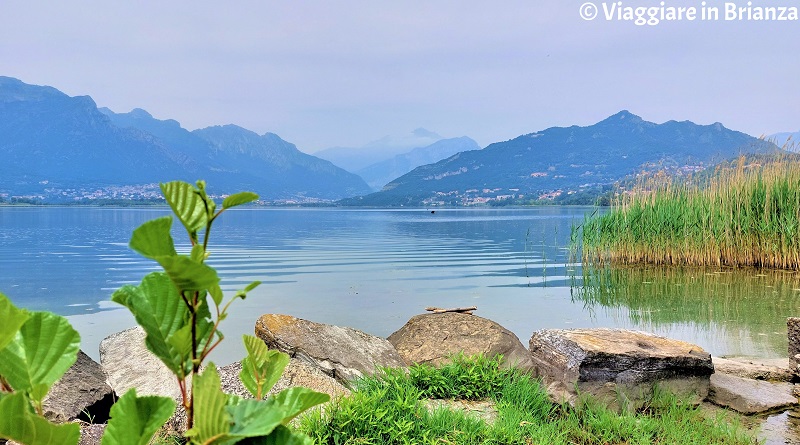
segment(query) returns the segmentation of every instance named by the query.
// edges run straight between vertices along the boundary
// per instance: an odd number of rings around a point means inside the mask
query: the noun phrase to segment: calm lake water
[[[255,320],[264,313],[284,313],[319,322],[350,326],[384,338],[429,306],[451,307],[477,305],[477,315],[497,321],[517,334],[525,346],[534,330],[545,328],[605,327],[635,328],[694,342],[716,355],[786,357],[786,317],[800,314],[800,283],[794,273],[717,270],[639,269],[582,270],[580,264],[571,264],[568,247],[571,225],[580,223],[589,208],[540,207],[531,209],[429,210],[249,209],[226,212],[212,230],[210,263],[221,272],[223,290],[232,292],[257,279],[265,282],[244,301],[233,303],[230,317],[221,326],[227,338],[213,359],[221,365],[243,357],[240,335],[252,332]],[[85,352],[97,359],[97,345],[106,335],[136,325],[130,315],[109,300],[112,292],[124,284],[135,284],[156,265],[126,247],[132,230],[144,221],[168,214],[168,209],[48,208],[0,207],[0,290],[20,306],[66,314],[81,333]],[[179,249],[188,249],[187,237],[176,228],[174,235]]]

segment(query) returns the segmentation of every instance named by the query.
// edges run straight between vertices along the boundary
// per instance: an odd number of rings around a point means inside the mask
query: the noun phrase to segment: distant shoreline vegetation
[[[800,156],[793,154],[748,156],[720,164],[715,168],[683,178],[656,174],[619,193],[609,213],[589,216],[574,232],[575,239],[581,241],[584,261],[596,264],[637,264],[750,267],[800,270]]]

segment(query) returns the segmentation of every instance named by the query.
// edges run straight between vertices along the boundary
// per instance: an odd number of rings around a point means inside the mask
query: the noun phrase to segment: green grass
[[[335,401],[323,409],[309,414],[302,419],[300,428],[320,445],[369,444],[567,444],[575,445],[652,444],[751,444],[756,441],[741,428],[720,418],[708,419],[697,408],[682,403],[671,395],[658,393],[646,408],[639,412],[618,414],[588,401],[577,407],[552,404],[538,381],[515,370],[502,370],[497,359],[456,357],[454,362],[439,369],[423,365],[412,366],[409,371],[387,369],[378,375],[358,380],[352,395]],[[497,417],[492,424],[459,411],[442,408],[429,411],[422,402],[426,396],[441,396],[457,399],[490,399],[496,403]]]
[[[597,263],[714,266],[748,266],[798,270],[800,265],[800,163],[796,156],[786,156],[743,159],[721,165],[714,170],[687,179],[656,175],[621,194],[608,213],[587,218],[582,225],[580,238],[584,260]]]

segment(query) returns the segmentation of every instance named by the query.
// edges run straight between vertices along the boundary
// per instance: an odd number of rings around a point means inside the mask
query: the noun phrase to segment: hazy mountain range
[[[9,77],[0,78],[0,202],[11,197],[53,202],[158,198],[157,183],[177,179],[192,181],[206,178],[211,193],[222,194],[251,189],[270,202],[340,202],[347,205],[462,205],[530,202],[560,199],[608,185],[641,171],[663,169],[678,173],[698,171],[718,161],[745,153],[767,153],[779,151],[777,146],[715,123],[710,125],[671,121],[655,125],[625,110],[590,126],[554,127],[481,148],[469,137],[445,139],[423,128],[399,137],[386,137],[358,148],[331,148],[310,156],[273,133],[258,134],[232,124],[188,131],[175,120],[158,120],[142,109],[120,114],[97,106],[89,96],[71,97],[51,87],[30,85]],[[772,137],[780,144],[789,133]]]
[[[643,169],[669,169],[688,172],[700,170],[712,163],[744,153],[763,153],[779,151],[775,145],[726,128],[722,124],[700,125],[687,121],[658,124],[646,121],[627,111],[622,111],[596,124],[584,127],[555,127],[492,144],[481,150],[464,151],[439,162],[419,167],[387,184],[379,193],[344,201],[350,205],[465,205],[501,201],[521,203],[544,199],[551,199],[567,194],[578,193],[583,189],[609,184]]]
[[[101,196],[110,198],[147,197],[149,193],[157,193],[154,184],[175,179],[190,181],[206,179],[212,193],[225,194],[245,189],[257,192],[266,200],[332,200],[366,193],[371,190],[360,177],[335,166],[329,162],[301,152],[292,144],[271,133],[259,135],[243,128],[231,125],[207,128],[190,132],[173,120],[157,120],[142,109],[119,114],[98,107],[89,96],[71,97],[51,87],[30,85],[9,77],[0,78],[0,182],[0,194],[31,195],[48,201],[90,199]]]
[[[396,155],[391,158],[370,165],[354,172],[367,182],[374,190],[378,190],[391,181],[411,171],[417,167],[439,161],[460,152],[480,149],[479,145],[469,137],[442,139],[427,146],[415,148],[408,152]]]
[[[440,135],[423,128],[418,128],[410,133],[397,136],[388,135],[359,147],[332,147],[314,153],[314,155],[322,159],[328,160],[340,167],[351,172],[356,172],[374,164],[408,152],[416,148],[428,146],[442,139]]]

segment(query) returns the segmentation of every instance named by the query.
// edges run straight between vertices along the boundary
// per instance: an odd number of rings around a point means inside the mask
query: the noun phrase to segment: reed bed
[[[658,174],[640,182],[630,190],[619,194],[609,213],[587,217],[580,228],[584,261],[593,263],[716,266],[771,268],[800,270],[800,162],[794,154],[768,157],[750,158],[741,157],[736,161],[718,166],[715,170],[686,178],[677,178]]]

